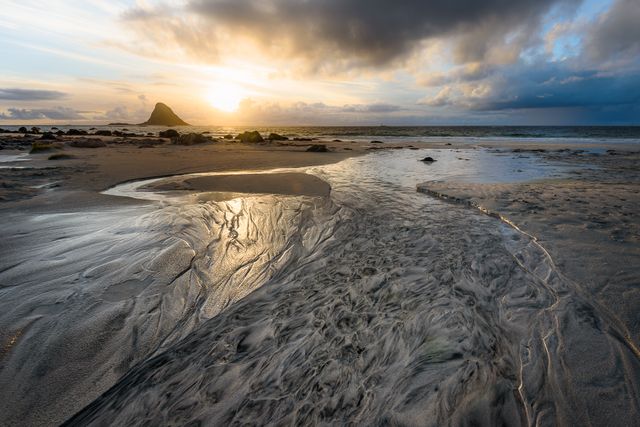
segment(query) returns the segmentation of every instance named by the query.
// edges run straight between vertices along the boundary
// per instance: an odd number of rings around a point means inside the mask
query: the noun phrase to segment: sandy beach
[[[433,338],[444,347],[431,355],[449,366],[436,381],[452,381],[472,347],[487,345],[491,328],[505,328],[500,340],[507,366],[527,366],[528,375],[507,369],[489,382],[518,378],[520,393],[495,395],[510,402],[501,407],[505,417],[527,417],[518,407],[560,389],[567,399],[553,409],[556,415],[603,421],[620,407],[633,408],[637,388],[640,292],[634,284],[640,273],[640,226],[636,216],[640,200],[640,178],[636,167],[640,154],[633,143],[614,145],[510,141],[452,142],[289,141],[254,144],[217,140],[194,146],[172,145],[168,139],[144,138],[80,137],[105,143],[96,149],[69,146],[77,137],[61,137],[63,148],[27,155],[30,145],[14,135],[4,135],[0,210],[3,214],[0,274],[5,313],[0,319],[0,385],[10,392],[2,405],[3,420],[10,425],[26,419],[30,425],[58,425],[86,407],[70,424],[79,425],[108,419],[127,424],[141,417],[137,394],[156,401],[153,407],[163,408],[162,396],[187,377],[178,373],[206,362],[209,346],[196,344],[213,335],[213,358],[223,365],[280,351],[271,338],[281,334],[273,322],[299,327],[304,349],[324,348],[310,332],[315,328],[295,315],[327,305],[326,297],[317,308],[312,299],[354,274],[354,303],[377,298],[376,280],[410,282],[414,274],[468,288],[479,311],[499,294],[505,306],[485,308],[500,319],[488,320],[490,327],[452,339],[455,328],[479,327],[447,320]],[[520,335],[530,355],[551,344],[538,334],[555,322],[565,326],[548,329],[555,342],[547,363],[565,366],[560,372],[525,361],[520,345],[501,341]],[[400,317],[405,329],[434,308],[423,306],[414,290],[405,289],[397,304],[423,307]],[[227,408],[243,408],[237,393],[217,395],[227,406],[216,407],[215,419],[225,419]],[[437,408],[422,401],[427,407],[397,414],[397,422],[407,422]],[[255,348],[256,353],[227,354],[214,343],[227,340],[233,346]],[[410,340],[397,342],[399,357],[410,359],[420,352]],[[454,318],[470,314],[449,295],[445,305]],[[312,294],[291,300],[297,311],[282,308],[282,292]],[[253,371],[230,381],[235,390],[244,381],[268,381]],[[354,318],[383,308],[376,302],[370,308],[351,306]],[[353,346],[387,346],[372,335],[368,345],[353,334]],[[221,386],[213,370],[197,388]],[[511,278],[487,295],[482,283],[500,281]],[[545,376],[559,381],[558,385],[534,386]],[[271,369],[283,369],[270,357],[259,362]],[[329,152],[306,152],[311,145],[325,145]],[[162,422],[190,419],[162,414]],[[409,217],[407,208],[417,204],[424,205]],[[343,268],[329,254],[342,254]],[[606,399],[591,400],[592,393],[610,396]],[[149,375],[156,376],[156,387],[149,388]],[[444,343],[453,339],[464,342],[460,347]],[[332,323],[346,316],[339,308]],[[467,342],[475,334],[483,339],[475,344]],[[602,385],[607,377],[615,378],[615,385]],[[357,367],[343,375],[362,375]],[[68,158],[48,160],[54,154],[64,154]],[[420,162],[426,155],[435,158],[433,163]],[[440,377],[453,368],[450,380]],[[295,373],[303,367],[291,361]],[[247,337],[236,335],[247,327]]]

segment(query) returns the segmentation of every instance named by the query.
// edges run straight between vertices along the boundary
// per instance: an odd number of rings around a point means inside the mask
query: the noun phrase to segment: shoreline
[[[24,141],[13,134],[0,135],[0,142],[21,143],[21,150],[6,148],[0,152],[0,156],[21,156],[21,161],[3,162],[0,177],[4,183],[0,191],[0,210],[15,209],[54,211],[62,209],[60,205],[84,206],[94,204],[106,206],[117,205],[118,201],[98,193],[125,182],[193,173],[256,171],[283,168],[309,167],[338,162],[347,158],[382,150],[408,150],[435,149],[459,150],[488,149],[540,153],[564,150],[589,150],[603,147],[602,143],[595,141],[579,144],[543,143],[480,140],[471,142],[455,143],[446,141],[417,143],[413,142],[343,141],[318,140],[310,141],[289,141],[254,144],[217,140],[203,144],[188,146],[171,145],[168,139],[144,137],[121,138],[98,136],[64,136],[58,140],[62,148],[29,155],[25,150],[35,138]],[[604,146],[620,152],[639,150],[637,143],[621,142]],[[95,148],[80,148],[67,145],[79,141],[97,141],[107,146]],[[329,152],[317,153],[305,151],[312,145],[325,145]],[[47,160],[53,153],[68,156],[60,160]],[[132,201],[119,201],[125,205]],[[65,203],[55,203],[58,198]]]

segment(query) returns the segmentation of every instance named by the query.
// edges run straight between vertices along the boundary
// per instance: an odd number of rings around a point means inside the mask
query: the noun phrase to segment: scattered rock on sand
[[[237,139],[244,143],[256,143],[263,142],[264,140],[260,133],[257,131],[245,131],[237,136]]]
[[[51,132],[47,132],[43,133],[40,139],[43,140],[57,140],[57,139],[56,135]]]
[[[104,136],[112,136],[112,132],[109,130],[98,130],[94,132],[95,135]]]
[[[321,144],[314,144],[307,148],[306,152],[327,152],[329,151],[326,146],[327,145]]]
[[[73,129],[69,129],[66,134],[72,136],[77,136],[86,135],[88,134],[87,131],[83,130]]]
[[[383,144],[383,141],[375,140],[369,142],[372,144]]]
[[[205,143],[211,140],[201,134],[195,133],[190,133],[185,135],[181,135],[177,137],[172,139],[172,143],[178,145],[183,145],[188,146],[192,145]]]
[[[176,138],[180,136],[178,132],[176,130],[172,129],[167,129],[169,130],[161,131],[159,133],[159,137],[164,138]]]
[[[224,139],[229,140],[233,139],[234,138],[233,135],[229,134],[227,134],[223,136]]]
[[[27,128],[23,126],[24,127],[20,127],[18,130],[19,133],[25,133],[27,132]]]
[[[49,159],[47,160],[64,160],[71,159],[75,158],[75,156],[67,154],[59,153],[55,154],[53,154],[47,158]]]
[[[63,148],[62,144],[60,143],[55,143],[37,142],[33,142],[32,145],[31,149],[29,154],[34,154],[36,153],[49,151],[55,149],[59,149]]]
[[[270,133],[270,134],[267,139],[269,140],[276,141],[284,141],[289,139],[288,137],[275,133]]]
[[[426,157],[420,160],[423,162],[426,163],[431,163],[436,161],[436,160],[429,156]]]
[[[78,139],[67,142],[69,146],[80,148],[95,148],[106,147],[107,144],[103,141],[98,139]]]

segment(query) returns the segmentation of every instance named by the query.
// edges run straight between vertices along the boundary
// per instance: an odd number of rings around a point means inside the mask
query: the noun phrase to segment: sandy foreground
[[[168,140],[143,138],[118,139],[101,137],[108,146],[97,148],[65,148],[27,155],[29,146],[12,135],[0,136],[5,149],[0,152],[1,156],[16,156],[13,161],[0,164],[0,206],[3,235],[0,253],[20,252],[22,248],[46,248],[48,243],[61,238],[61,231],[44,227],[39,231],[28,230],[29,224],[21,222],[25,217],[52,213],[106,211],[148,205],[144,200],[105,195],[101,192],[123,182],[158,177],[147,189],[157,191],[253,193],[324,196],[330,193],[329,184],[314,176],[286,171],[265,175],[261,171],[328,164],[380,150],[417,149],[417,144],[337,141],[311,141],[254,144],[220,141],[194,146],[172,146]],[[424,182],[417,189],[431,196],[481,209],[534,236],[549,252],[555,263],[585,297],[596,300],[598,307],[623,334],[622,342],[640,358],[640,289],[637,285],[640,274],[640,153],[636,145],[619,143],[612,147],[601,147],[591,142],[580,144],[548,143],[540,144],[495,140],[479,144],[442,142],[424,143],[418,147],[439,150],[457,150],[463,157],[466,150],[484,149],[561,162],[576,166],[571,176],[558,179],[512,183],[487,184],[464,182]],[[96,397],[91,395],[87,402],[63,402],[49,408],[21,408],[13,416],[30,416],[30,424],[41,425],[61,423]],[[0,332],[0,372],[4,369],[3,360],[9,360],[14,347],[21,339],[21,332],[2,328]],[[209,172],[243,172],[239,174],[170,178],[174,175]],[[305,152],[312,144],[325,144],[330,152]],[[12,268],[8,257],[0,266],[0,272]],[[97,386],[102,392],[112,384],[107,381]],[[64,154],[69,158],[48,160],[54,154]],[[1,287],[9,289],[12,283],[0,283]],[[62,144],[75,138],[64,137]]]

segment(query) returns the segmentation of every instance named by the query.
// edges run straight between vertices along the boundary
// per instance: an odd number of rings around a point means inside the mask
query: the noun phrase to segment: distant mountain
[[[189,126],[189,124],[185,122],[181,119],[172,111],[170,107],[163,103],[157,103],[152,113],[148,120],[140,125],[172,126]]]

